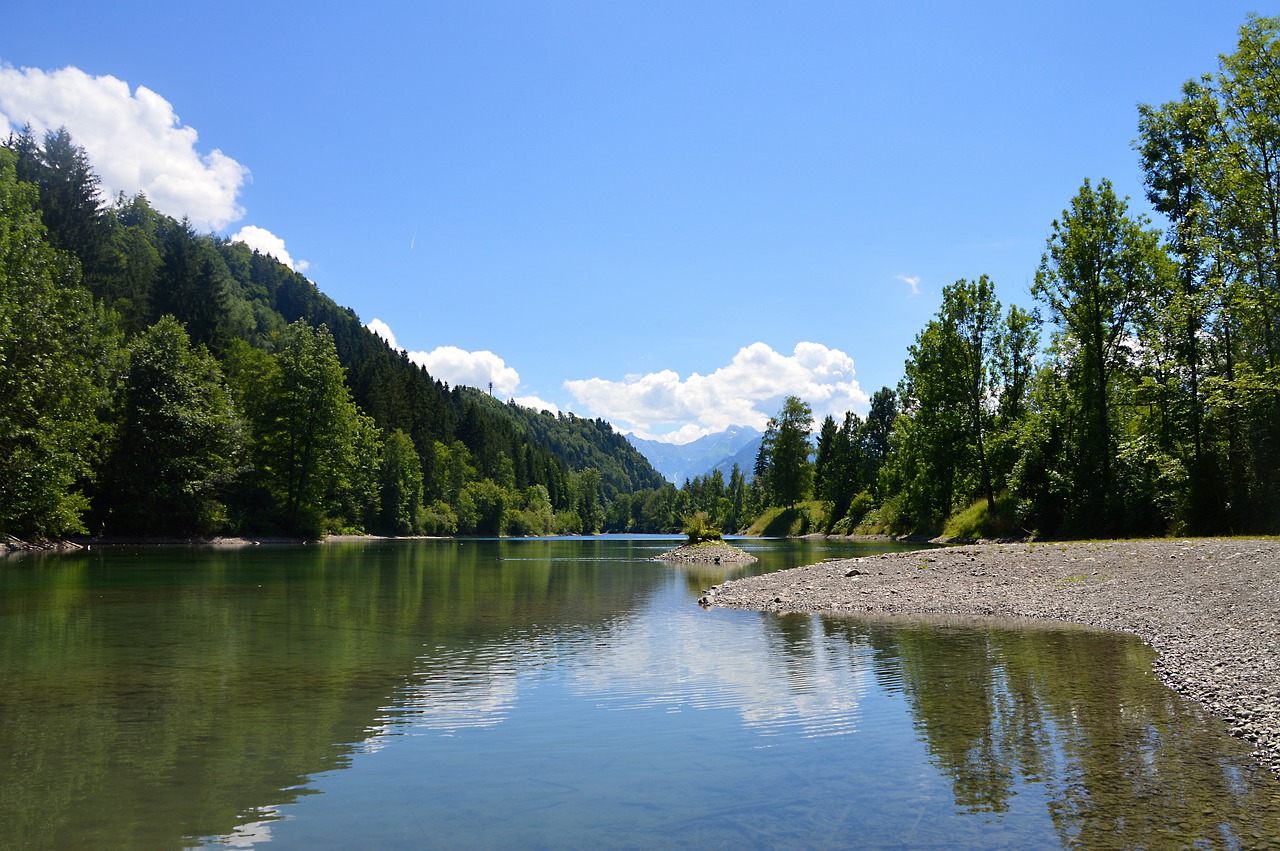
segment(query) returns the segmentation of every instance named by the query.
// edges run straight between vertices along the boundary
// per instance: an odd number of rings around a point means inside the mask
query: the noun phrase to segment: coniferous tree
[[[766,433],[774,435],[770,447],[767,477],[770,495],[775,505],[791,508],[807,497],[811,490],[813,471],[809,458],[810,452],[809,438],[812,428],[812,408],[796,396],[787,396],[778,415],[770,420]]]

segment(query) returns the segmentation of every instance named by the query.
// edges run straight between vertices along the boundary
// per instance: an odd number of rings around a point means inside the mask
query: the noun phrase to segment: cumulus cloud
[[[251,225],[242,227],[230,240],[241,242],[265,255],[270,255],[295,271],[304,272],[310,265],[304,260],[294,261],[285,246],[284,240],[266,229]]]
[[[520,383],[519,374],[514,368],[507,366],[502,358],[488,350],[472,352],[453,346],[442,346],[430,351],[407,351],[409,361],[426,368],[431,375],[452,385],[465,385],[487,390],[491,381],[493,395],[505,398],[512,397]],[[398,343],[389,325],[375,317],[364,326],[399,351],[405,351]],[[556,406],[529,395],[530,404],[516,399],[518,404],[556,411]]]
[[[788,395],[796,395],[811,405],[818,419],[829,414],[838,418],[850,410],[865,410],[870,400],[856,381],[853,359],[844,352],[811,342],[799,342],[791,355],[782,355],[760,341],[740,349],[729,364],[705,376],[695,373],[684,379],[672,370],[625,377],[621,382],[597,378],[564,382],[567,389],[584,408],[643,438],[683,444],[733,425],[747,425],[763,429]]]
[[[441,346],[429,352],[415,351],[407,352],[411,361],[426,368],[432,376],[454,385],[466,385],[487,390],[489,382],[493,383],[492,394],[505,398],[514,393],[519,384],[519,374],[515,369],[507,366],[502,358],[488,350],[471,352],[452,346]]]
[[[377,318],[373,318],[365,327],[381,338],[393,348],[399,351],[402,350],[398,343],[394,334],[388,324]]]
[[[217,149],[204,155],[197,150],[198,131],[182,124],[169,101],[142,85],[131,91],[129,84],[112,76],[94,77],[74,67],[47,72],[39,69],[0,67],[0,130],[17,131],[29,123],[39,140],[46,131],[66,127],[75,142],[86,150],[108,199],[121,192],[130,195],[142,192],[157,210],[176,217],[187,216],[198,229],[220,230],[245,215],[237,199],[249,170]]]
[[[560,413],[559,407],[554,403],[547,401],[536,396],[531,395],[529,396],[517,396],[512,399],[517,405],[537,411],[548,411],[554,414]]]

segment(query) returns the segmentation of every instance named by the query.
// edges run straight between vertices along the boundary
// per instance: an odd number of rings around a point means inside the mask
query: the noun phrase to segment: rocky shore
[[[661,554],[655,560],[664,561],[677,561],[716,564],[743,564],[757,561],[756,557],[742,550],[722,542],[704,542],[696,544],[686,544]]]
[[[1157,675],[1177,692],[1200,702],[1230,725],[1233,734],[1254,744],[1257,760],[1280,774],[1280,540],[1211,539],[1161,540],[1072,543],[986,544],[888,554],[830,562],[728,582],[707,591],[703,605],[784,612],[948,614],[1050,619],[1132,632],[1148,642],[1158,651]]]

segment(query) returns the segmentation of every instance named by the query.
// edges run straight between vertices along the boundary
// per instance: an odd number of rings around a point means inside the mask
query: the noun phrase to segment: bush
[[[450,536],[456,534],[458,525],[458,518],[450,506],[442,501],[436,500],[420,510],[418,524],[424,534],[431,536]]]
[[[722,540],[722,532],[710,524],[709,519],[704,512],[698,511],[685,520],[683,529],[687,544],[695,544],[710,541],[717,541]]]

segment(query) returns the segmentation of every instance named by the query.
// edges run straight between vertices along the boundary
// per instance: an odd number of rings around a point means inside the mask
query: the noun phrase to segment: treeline
[[[1168,221],[1163,233],[1116,196],[1109,181],[1086,182],[1053,224],[1031,291],[1036,301],[1035,316],[1013,308],[1003,315],[985,278],[948,287],[937,317],[916,337],[899,391],[903,412],[895,426],[892,457],[879,483],[882,498],[875,521],[896,531],[940,529],[950,522],[956,532],[1061,536],[1246,533],[1280,532],[1280,103],[1280,19],[1251,17],[1242,28],[1236,52],[1221,57],[1218,71],[1184,84],[1181,99],[1158,106],[1140,106],[1137,142],[1148,200]],[[1040,316],[1051,326],[1043,354],[1035,337]]]
[[[87,157],[63,129],[36,140],[28,129],[0,146],[0,536],[44,538],[87,532],[126,535],[204,535],[232,532],[277,533],[314,537],[338,530],[398,534],[537,534],[596,531],[610,499],[660,485],[662,477],[605,422],[507,406],[472,388],[446,386],[363,327],[353,312],[339,307],[303,276],[242,244],[195,232],[188,223],[159,214],[142,195],[104,203]]]
[[[1280,19],[1251,17],[1242,28],[1236,53],[1221,57],[1218,71],[1185,83],[1178,101],[1140,108],[1137,141],[1148,201],[1168,220],[1163,233],[1116,195],[1109,181],[1085,182],[1054,223],[1031,289],[1035,309],[1002,308],[986,275],[945,287],[941,307],[911,345],[897,392],[879,391],[865,422],[853,414],[823,421],[812,453],[807,405],[790,398],[771,426],[745,500],[756,532],[848,531],[985,536],[1093,536],[1280,532]],[[752,522],[726,509],[723,495],[703,502],[706,480],[686,483],[684,500],[735,531]]]

